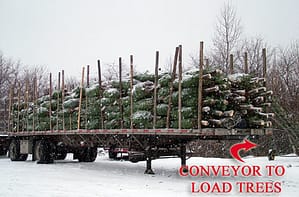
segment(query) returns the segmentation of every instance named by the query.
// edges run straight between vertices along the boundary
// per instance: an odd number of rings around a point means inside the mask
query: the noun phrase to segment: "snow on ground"
[[[145,162],[133,163],[126,161],[117,161],[109,160],[107,155],[99,155],[95,163],[81,163],[72,160],[72,156],[70,153],[65,161],[57,161],[53,164],[43,165],[39,165],[29,159],[25,162],[12,162],[7,157],[0,157],[0,167],[1,171],[0,178],[0,196],[10,197],[23,196],[49,196],[62,197],[69,196],[73,197],[104,196],[140,196],[144,197],[149,196],[211,196],[211,194],[203,194],[199,193],[191,194],[191,182],[194,181],[198,183],[203,181],[214,182],[228,181],[234,183],[238,181],[282,181],[282,192],[279,194],[271,194],[277,196],[298,196],[299,192],[299,158],[292,155],[276,157],[275,161],[268,161],[266,157],[245,157],[246,164],[241,164],[232,159],[208,158],[204,158],[198,157],[187,160],[188,166],[195,165],[259,165],[263,167],[267,165],[283,165],[287,171],[283,177],[257,177],[253,178],[243,177],[206,177],[180,177],[178,173],[180,162],[179,158],[162,159],[153,161],[153,168],[156,174],[154,175],[144,175]],[[241,194],[234,192],[227,194],[219,194],[214,196],[237,196]],[[248,196],[263,196],[266,194],[251,194]],[[245,193],[240,196],[246,196]]]

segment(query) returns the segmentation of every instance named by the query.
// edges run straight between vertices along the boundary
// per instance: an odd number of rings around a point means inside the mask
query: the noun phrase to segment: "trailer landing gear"
[[[147,147],[146,150],[146,167],[145,174],[155,174],[152,169],[151,165],[152,159],[152,154],[151,147]]]
[[[180,147],[180,153],[181,163],[181,167],[183,170],[183,172],[188,172],[188,170],[186,166],[186,146],[185,144],[181,144]]]

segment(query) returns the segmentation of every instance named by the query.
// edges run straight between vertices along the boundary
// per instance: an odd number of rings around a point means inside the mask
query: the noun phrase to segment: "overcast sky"
[[[184,62],[188,64],[190,54],[198,51],[200,41],[204,41],[206,49],[212,46],[211,40],[214,30],[217,15],[226,0],[103,0],[20,0],[0,0],[0,50],[6,56],[30,65],[44,65],[54,74],[64,68],[67,75],[80,76],[82,66],[89,64],[95,68],[97,59],[101,59],[102,63],[117,63],[118,57],[122,57],[128,65],[129,55],[133,54],[138,70],[153,70],[155,51],[160,50],[160,64],[166,64],[169,58],[173,56],[175,47],[179,44],[183,45]],[[237,14],[241,19],[244,32],[244,36],[261,36],[272,45],[286,45],[292,40],[299,39],[299,0],[230,0],[231,4],[236,8]]]

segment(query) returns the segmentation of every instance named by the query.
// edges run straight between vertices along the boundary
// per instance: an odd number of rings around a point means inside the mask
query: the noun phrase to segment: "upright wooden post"
[[[262,51],[263,65],[263,78],[267,78],[267,65],[266,52],[266,48],[263,48]]]
[[[123,112],[122,97],[122,60],[120,56],[119,59],[119,90],[120,94],[119,101],[119,108],[121,117],[120,118],[120,126],[122,130],[123,128],[123,122],[124,124],[123,120],[124,122],[123,117]]]
[[[181,114],[182,110],[182,83],[181,85],[182,79],[182,45],[179,45],[180,50],[179,55],[179,82],[178,86],[179,84],[178,91],[179,95],[178,96],[178,129],[182,129],[182,112]]]
[[[26,113],[26,131],[30,131],[28,129],[29,122],[28,118],[29,102],[29,80],[27,77],[26,81],[25,92],[25,97]]]
[[[131,90],[130,99],[130,128],[133,129],[133,112],[134,114],[133,107],[133,55],[130,55],[130,92]]]
[[[102,98],[102,86],[101,71],[101,67],[100,60],[97,60],[98,68],[98,77],[99,91],[99,95],[100,111],[100,128],[103,129],[104,127],[104,122],[102,110],[101,100]]]
[[[52,119],[51,121],[52,117],[52,73],[50,73],[49,81],[50,81],[49,93],[50,97],[49,110],[49,118],[50,130],[52,130]]]
[[[176,77],[177,63],[178,56],[180,48],[178,47],[176,47],[175,52],[173,67],[171,80],[170,87],[169,95],[168,106],[167,115],[166,124],[166,128],[170,128],[170,116],[172,104],[173,85],[173,83]]]
[[[206,58],[206,63],[205,66],[207,70],[209,67],[209,60],[210,59]]]
[[[155,71],[154,84],[154,111],[153,126],[154,130],[156,128],[157,114],[157,91],[158,81],[158,77],[159,61],[159,51],[156,51],[155,67]]]
[[[82,99],[83,93],[84,77],[84,66],[82,69],[82,74],[80,86],[80,94],[79,105],[78,118],[77,123],[78,123],[77,127],[78,131],[80,129],[81,117],[81,113]]]
[[[37,107],[37,103],[38,91],[37,78],[35,75],[34,82],[34,102],[33,117],[33,129],[35,132],[35,114]],[[38,122],[38,119],[37,120]]]
[[[230,54],[230,63],[229,61],[230,65],[230,72],[228,73],[233,74],[234,72],[233,59],[233,56],[234,55]]]
[[[88,96],[86,93],[85,98],[85,129],[89,128],[88,127],[88,112],[87,114],[88,108],[88,101],[89,103],[88,98]],[[87,65],[87,70],[86,74],[87,72],[86,79],[86,88],[89,88],[90,82],[90,76],[89,78],[90,74],[89,75],[90,71],[90,67],[91,66]],[[87,91],[85,92],[87,93]]]
[[[60,97],[60,92],[59,94],[60,88],[61,78],[61,74],[62,73],[58,72],[58,77],[57,92],[58,90],[57,99],[57,109],[56,118],[57,119],[56,122],[57,127],[56,125],[57,130],[59,130],[59,117],[58,113],[59,115],[58,111],[60,110],[59,107],[60,101],[59,103]]]
[[[64,105],[65,89],[65,85],[64,74],[64,70],[62,70],[61,73],[61,83],[62,99],[62,113],[63,111],[62,116],[62,127],[64,131],[65,129],[65,122],[64,109]],[[72,115],[70,112],[70,116]]]
[[[9,130],[11,129],[10,124],[11,126],[11,114],[12,102],[13,92],[11,91],[13,91],[12,87],[10,87],[9,94],[9,107],[8,114],[9,112],[8,117],[8,132],[12,132]]]
[[[90,85],[90,65],[87,65],[87,81],[86,84],[88,88]]]
[[[201,114],[202,108],[202,87],[203,83],[202,79],[203,73],[203,46],[204,44],[201,40],[200,44],[200,48],[199,55],[200,59],[199,60],[199,80],[198,85],[199,83],[198,88],[198,129],[201,130],[202,126],[201,128],[202,112]]]
[[[248,74],[248,54],[246,51],[244,54],[244,70],[245,74]]]
[[[20,83],[19,81],[18,83],[18,108],[17,117],[18,115],[17,122],[17,132],[19,132],[20,128],[20,90],[21,92],[20,88],[21,90]]]

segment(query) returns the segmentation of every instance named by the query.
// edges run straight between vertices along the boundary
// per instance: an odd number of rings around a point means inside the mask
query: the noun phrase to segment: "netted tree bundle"
[[[104,89],[103,96],[106,98],[114,99],[115,100],[119,98],[120,94],[118,89],[114,88],[110,88],[105,90]]]
[[[161,87],[171,87],[169,85],[171,81],[171,79],[172,79],[170,74],[166,73],[167,74],[162,74],[161,78],[159,78],[158,83],[159,83]]]
[[[134,113],[132,117],[133,124],[135,128],[144,129],[152,128],[152,121],[153,117],[151,113],[147,111],[138,111]]]
[[[63,105],[65,109],[73,109],[79,106],[79,99],[77,98],[72,98],[74,99],[70,99],[64,102]]]
[[[195,110],[191,107],[182,107],[181,112],[182,119],[196,118],[197,116],[197,114]],[[178,120],[178,116],[179,112],[177,107],[174,107],[171,112],[171,119],[174,120]]]
[[[145,81],[147,82],[141,82],[135,85],[134,84],[133,91],[133,97],[134,101],[138,101],[147,98],[152,98],[154,89],[154,85],[153,82],[149,81]]]
[[[154,74],[150,74],[149,72],[144,72],[146,73],[142,73],[135,75],[134,74],[134,79],[139,80],[137,81],[144,82],[149,81],[154,82],[154,78],[155,78]]]
[[[134,106],[134,111],[147,111],[151,112],[153,110],[154,102],[153,104],[153,99],[149,98],[141,100],[140,100],[135,103]]]
[[[168,105],[166,104],[158,104],[157,107],[157,115],[160,116],[166,116],[167,114],[168,109]]]
[[[99,85],[97,84],[95,85],[94,85],[88,88],[86,88],[86,94],[88,98],[98,98],[100,94],[100,92]]]
[[[195,127],[195,124],[197,120],[195,119],[182,119],[181,124],[181,128],[184,129],[190,129]],[[171,128],[177,128],[179,127],[179,123],[178,120],[174,120],[176,121],[171,121]]]

